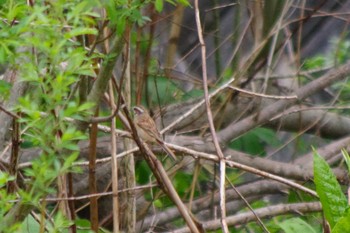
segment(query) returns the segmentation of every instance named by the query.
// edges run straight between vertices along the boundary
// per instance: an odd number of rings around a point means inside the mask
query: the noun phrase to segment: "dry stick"
[[[176,205],[179,211],[183,217],[186,223],[193,233],[198,233],[202,232],[201,227],[198,223],[195,222],[196,220],[192,218],[186,206],[182,202],[171,182],[168,177],[166,172],[162,166],[162,165],[153,154],[149,153],[149,151],[144,145],[139,138],[134,124],[131,118],[128,110],[124,104],[123,110],[128,121],[135,141],[139,148],[142,155],[147,163],[151,169],[161,188],[172,200]]]
[[[305,202],[307,203],[285,204],[280,204],[272,206],[262,208],[255,210],[256,214],[261,218],[266,217],[270,218],[276,216],[287,214],[293,214],[297,213],[301,214],[311,212],[318,212],[322,210],[321,204],[318,202]],[[255,219],[255,216],[250,212],[244,212],[246,213],[241,213],[231,216],[227,218],[227,222],[231,225],[237,225],[246,224]],[[213,231],[217,230],[220,226],[219,220],[212,220],[205,223],[205,229],[208,230]],[[190,232],[188,228],[184,228],[173,231],[173,233],[186,233]]]
[[[92,194],[78,196],[74,196],[65,198],[50,198],[40,199],[40,201],[55,202],[68,200],[69,201],[76,201],[81,200],[88,199],[92,197],[100,197],[113,195],[113,191],[108,191],[110,192],[103,192]],[[156,184],[147,184],[149,185],[145,185],[137,186],[133,188],[129,188],[118,190],[118,193],[127,192],[134,192],[137,190],[149,189],[159,186]]]
[[[315,192],[300,185],[296,183],[291,181],[275,175],[271,175],[270,173],[264,172],[258,169],[253,168],[253,167],[237,163],[232,164],[233,162],[229,160],[226,160],[226,164],[227,163],[243,170],[265,177],[275,180],[288,185],[294,188],[299,189],[308,193],[315,196],[316,194]],[[165,143],[168,147],[174,149],[178,151],[183,152],[192,156],[195,158],[199,158],[213,161],[214,162],[220,161],[216,155],[197,151],[184,147],[169,143]],[[133,153],[139,150],[138,146],[133,148],[116,155],[116,159],[122,157],[130,153]],[[108,158],[100,159],[96,160],[96,163],[103,163],[108,162],[112,159],[110,157]],[[75,162],[74,165],[77,166],[85,166],[89,164],[86,162]],[[31,165],[28,163],[23,163],[19,165],[19,168],[23,168]]]
[[[142,76],[140,76],[139,82],[136,99],[136,103],[139,104],[141,103],[142,92],[145,85],[146,85],[149,74],[149,70],[151,59],[152,53],[151,55],[152,50],[152,46],[154,41],[155,33],[155,29],[156,27],[154,23],[150,24],[149,32],[149,36],[148,43],[146,48],[146,52],[144,57],[143,72]],[[158,15],[155,11],[153,7],[150,7],[151,13],[151,22],[155,22]]]
[[[168,147],[176,150],[190,155],[194,157],[195,158],[199,158],[209,160],[216,162],[218,162],[218,159],[216,155],[202,152],[200,152],[187,148],[173,144],[165,143]],[[259,169],[255,169],[249,166],[248,166],[241,164],[235,163],[235,167],[251,172],[258,175],[260,175],[254,171],[260,171]],[[278,176],[271,176],[270,178],[286,184],[294,188],[299,189],[300,189],[301,186],[295,183],[286,183],[284,178],[279,177],[282,179],[277,179]],[[140,149],[137,147],[135,147],[131,149],[118,154],[115,156],[118,158],[122,157],[130,153],[134,153]],[[96,163],[103,163],[111,161],[111,157],[107,158],[105,158],[96,160]],[[74,166],[87,166],[89,162],[76,162],[75,161]],[[26,167],[31,166],[31,163],[27,162],[26,163],[22,163],[19,165],[19,169],[25,168]],[[316,194],[311,190],[307,189],[306,189],[306,192],[312,195]],[[227,160],[226,163],[231,163],[232,161]],[[245,168],[250,168],[255,170],[248,170]],[[267,175],[263,174],[261,176],[268,177]],[[301,190],[305,191],[304,186]]]
[[[295,135],[289,140],[280,148],[275,151],[271,154],[270,154],[265,158],[268,158],[282,149],[287,145],[303,134],[310,130],[312,128],[319,124],[319,123],[323,121],[326,116],[327,112],[325,111],[324,110],[323,114],[319,114],[319,116],[315,117],[314,121],[306,127],[305,127]],[[275,116],[272,120],[270,121],[278,119]],[[278,115],[281,117],[284,115],[282,114]],[[319,128],[321,128],[320,126]]]
[[[201,23],[200,19],[199,10],[198,0],[195,0],[195,16],[197,28],[198,36],[201,47],[202,66],[203,84],[205,99],[208,121],[214,144],[216,150],[220,161],[219,165],[220,169],[220,200],[221,220],[222,228],[223,232],[227,233],[229,232],[227,224],[225,219],[226,217],[225,193],[225,179],[226,165],[223,153],[221,149],[217,138],[211,110],[208,90],[207,83],[207,79],[206,56],[206,48],[201,27]]]
[[[280,96],[270,95],[259,93],[249,91],[236,87],[232,86],[228,86],[227,88],[235,90],[243,93],[246,94],[253,96],[266,98],[273,99],[296,99],[299,98],[295,95],[289,96]]]
[[[225,161],[227,165],[241,169],[248,172],[280,182],[294,188],[298,189],[307,193],[315,197],[318,197],[316,192],[292,181],[281,177],[276,175],[271,174],[255,168],[245,165],[226,159]],[[177,145],[166,143],[167,146],[173,149],[192,155],[196,158],[200,157],[206,159],[211,160],[215,162],[219,162],[219,158],[216,155],[202,152],[200,152],[183,147]]]
[[[294,73],[276,74],[270,74],[269,78],[272,79],[288,79],[293,78],[297,76],[302,76],[310,79],[310,75],[315,73],[319,73],[327,71],[334,68],[335,67],[331,65],[320,68],[310,69],[306,71],[297,71]],[[262,75],[257,74],[254,79],[256,80],[260,80],[264,79],[264,76]]]
[[[89,193],[92,194],[97,193],[96,178],[95,174],[96,170],[96,147],[97,143],[98,125],[97,123],[92,123],[90,131],[89,150],[89,167],[88,165],[89,171]],[[95,197],[91,197],[90,200],[90,212],[91,230],[95,232],[99,231],[98,230],[99,225],[98,214],[98,207],[97,198]],[[95,114],[95,116],[98,116],[98,109],[96,109]]]
[[[46,207],[46,202],[45,200],[41,203],[40,214],[39,222],[38,222],[40,226],[39,231],[39,233],[44,233],[45,231],[46,221],[45,209]]]
[[[131,61],[130,56],[131,50],[130,46],[131,42],[131,30],[132,29],[128,28],[127,41],[128,41],[125,47],[124,56],[124,65],[123,69],[122,78],[120,78],[119,91],[116,82],[114,82],[115,85],[115,89],[117,89],[118,97],[117,108],[119,108],[121,101],[122,94],[121,89],[124,85],[125,100],[129,109],[132,102],[132,88],[131,77],[133,77],[131,69]],[[121,197],[126,203],[124,210],[124,216],[121,217],[121,221],[123,221],[124,225],[123,230],[127,232],[135,232],[136,222],[136,197],[133,192],[127,192],[121,195]],[[136,186],[135,175],[135,165],[134,154],[129,154],[121,159],[119,165],[121,168],[120,173],[126,178],[123,178],[123,188],[133,188]],[[125,149],[130,150],[133,146],[133,141],[129,138],[124,138],[123,142],[124,142]],[[123,77],[125,80],[125,86],[123,83]],[[113,78],[114,81],[117,79]]]
[[[10,160],[9,169],[9,175],[14,177],[14,181],[9,181],[7,187],[7,193],[14,193],[16,188],[17,180],[17,173],[19,156],[20,138],[20,127],[19,123],[16,118],[12,118],[12,143]]]
[[[160,175],[162,179],[162,183],[158,185],[163,186],[164,184],[163,191],[173,200],[179,211],[182,215],[187,223],[189,228],[191,229],[191,232],[202,232],[202,231],[198,229],[198,223],[196,224],[194,219],[193,219],[191,214],[188,210],[187,208],[181,200],[179,196],[171,182],[167,174],[167,173],[161,163],[156,157],[146,144],[144,144],[144,148],[151,161],[153,166]]]
[[[178,119],[174,121],[166,127],[165,128],[161,130],[161,134],[163,134],[168,131],[169,131],[174,127],[180,122],[184,119],[191,115],[193,112],[205,103],[205,100],[203,99],[195,105],[189,110],[183,114]],[[210,94],[209,94],[208,98],[210,99],[216,95],[220,92],[228,87],[235,79],[233,78],[231,78],[231,79]]]
[[[190,212],[191,210],[192,212],[192,203],[194,198],[194,194],[196,186],[196,182],[198,182],[198,178],[200,171],[201,167],[199,159],[198,161],[197,159],[194,167],[194,173],[190,189],[191,190],[190,193],[189,204],[188,204]]]
[[[289,8],[290,3],[287,1],[284,5],[282,12],[275,26],[276,28],[276,32],[273,36],[271,43],[271,47],[269,50],[269,54],[267,60],[267,67],[264,79],[263,88],[263,92],[265,93],[267,89],[268,85],[268,82],[270,74],[270,70],[272,70],[272,67],[271,67],[275,49],[276,48],[277,40],[279,33],[282,27],[282,22],[283,18],[287,12]]]
[[[256,219],[258,223],[264,231],[269,233],[269,231],[264,224],[260,218],[255,212],[254,209],[253,209],[248,201],[241,193],[238,189],[238,188],[235,187],[228,177],[227,176],[227,180],[231,186],[237,194],[242,200],[251,212],[252,212]]]
[[[287,164],[278,162],[273,162],[271,166],[268,164],[264,165],[267,161],[267,160],[256,158],[252,161],[250,160],[253,158],[242,153],[237,154],[239,155],[235,155],[235,159],[237,157],[240,164],[247,164],[251,163],[250,167],[255,167],[254,163],[255,164],[261,165],[264,170],[263,166],[268,166],[265,168],[275,174],[279,168],[284,170],[284,174],[292,179],[305,179],[305,177],[310,177],[311,174],[304,174],[304,178],[300,175],[303,171],[303,169],[291,164]],[[210,160],[216,162],[218,161],[216,156],[209,154],[200,152],[193,150],[177,145],[167,143],[168,147],[183,153],[191,155],[192,157],[205,159],[206,160]],[[116,155],[117,158],[121,158],[129,153],[135,152],[139,150],[136,146],[130,150],[124,151]],[[111,157],[96,160],[96,163],[104,163],[109,162]],[[75,162],[74,165],[77,166],[87,166],[89,162]],[[19,165],[19,169],[30,166],[32,164],[27,162]],[[339,141],[345,145],[349,140],[347,137],[347,141],[343,139]],[[232,152],[229,151],[225,154],[231,154],[236,152],[232,150]],[[334,151],[337,149],[332,149],[330,150]],[[343,146],[337,146],[340,147],[345,147]]]
[[[67,174],[62,174],[57,177],[57,182],[58,196],[63,197],[68,197]],[[68,217],[71,216],[69,205],[67,201],[63,201],[58,203],[58,210],[61,211],[66,218],[70,218]],[[42,211],[43,216],[44,218],[45,211],[46,203],[42,203],[42,207],[41,205]],[[43,218],[43,222],[42,222],[45,226],[45,221]],[[42,231],[43,233],[45,232],[43,231]]]
[[[318,110],[333,110],[333,109],[338,110],[345,110],[350,109],[350,106],[317,106],[313,107],[303,106],[299,106],[296,108],[292,108],[287,110],[287,111],[280,113],[282,114],[277,115],[270,120],[271,121],[273,121],[279,118],[285,117],[285,116],[305,111]],[[325,111],[325,115],[327,112]]]
[[[72,233],[76,233],[77,232],[76,219],[75,205],[74,201],[68,201],[68,205],[70,212],[70,218],[73,223],[70,227],[72,232]],[[70,197],[74,196],[73,189],[73,176],[72,172],[70,172],[67,174],[68,180],[68,197]]]
[[[5,146],[7,147],[5,147],[0,155],[0,158],[4,158],[5,155],[10,148],[11,148],[12,144],[11,142],[9,143],[7,143],[9,144]],[[8,163],[4,161],[1,161],[4,163],[8,165]],[[21,165],[18,164],[18,168],[21,168],[19,166]]]
[[[322,89],[330,85],[336,81],[340,80],[346,77],[350,72],[350,61],[338,68],[327,73],[321,77],[313,81],[298,89],[295,93],[298,99],[283,99],[271,104],[263,109],[261,111],[238,122],[233,122],[224,129],[219,132],[218,135],[220,142],[227,142],[232,140],[254,128],[265,123],[285,109],[288,108],[297,102],[302,100]]]
[[[320,212],[322,209],[320,202],[303,202],[305,203],[285,204],[280,204],[272,206],[260,208],[255,211],[257,215],[259,215],[261,218],[281,215],[289,213],[290,214],[300,213],[315,212]],[[233,225],[246,222],[251,221],[255,218],[251,212],[246,212],[248,213],[240,213],[236,215],[228,217],[228,222]],[[210,227],[207,229],[211,229]]]
[[[260,60],[258,64],[256,61],[257,55],[259,54],[261,50],[266,44],[271,36],[275,34],[275,30],[273,30],[266,38],[262,44],[261,42],[260,48],[256,49],[257,50],[253,52],[253,56],[252,56],[247,60],[252,60],[245,64],[245,68],[241,70],[245,70],[249,68],[257,65],[247,78],[247,80],[242,83],[241,83],[240,87],[244,87],[250,83],[255,76],[254,74],[255,74],[265,66],[266,62],[266,58]],[[323,0],[320,4],[313,9],[311,13],[306,16],[302,19],[298,19],[297,22],[302,21],[300,22],[304,23],[310,19],[314,13],[324,5],[327,1],[328,0]],[[276,49],[274,50],[277,51],[281,49],[281,48],[285,43],[288,38],[287,38],[280,43],[279,43]],[[284,28],[288,26],[288,25],[292,23],[293,22],[287,22],[281,27]],[[298,27],[296,27],[292,32],[289,37],[291,37],[298,29]]]
[[[265,179],[260,179],[262,180],[255,181],[251,183],[241,184],[238,188],[242,195],[248,196],[248,200],[252,200],[257,198],[261,199],[264,195],[268,195],[272,194],[285,195],[287,187],[283,184]],[[209,213],[208,208],[212,208],[212,203],[219,203],[219,192],[215,192],[213,198],[211,193],[207,193],[206,195],[200,197],[194,201],[192,208],[194,212],[198,213],[202,213],[203,218],[205,213]],[[171,207],[157,214],[157,224],[160,226],[165,225],[171,221],[173,221],[179,217],[179,214],[176,207]],[[243,201],[239,200],[239,197],[235,191],[229,188],[226,195],[228,200],[231,202],[227,204],[227,211],[236,212],[242,209],[237,206],[235,208],[229,204],[234,202],[243,204]],[[144,219],[144,226],[147,227],[151,226],[151,222],[152,216],[149,216]]]
[[[17,114],[10,112],[12,111],[7,110],[2,106],[0,104],[0,111],[2,111],[9,115],[10,116],[11,116],[15,119],[19,119],[20,118]]]
[[[174,69],[174,59],[176,56],[177,49],[179,38],[179,36],[181,32],[181,27],[183,19],[184,12],[185,6],[181,4],[178,4],[172,15],[173,15],[171,27],[169,33],[169,40],[168,38],[169,43],[167,47],[166,56],[166,61],[165,70],[167,73],[170,69]]]
[[[251,25],[250,27],[253,17],[253,15],[251,15],[248,20],[245,27],[244,28],[240,34],[239,38],[234,40],[237,40],[236,45],[231,55],[227,60],[226,62],[227,64],[224,70],[228,69],[231,64],[233,64],[234,59],[239,50],[242,48],[242,44],[244,37],[247,33],[250,28],[251,30]]]
[[[118,165],[116,156],[117,152],[116,137],[115,131],[114,131],[116,127],[116,121],[114,117],[111,121],[111,150],[112,164],[111,162],[112,170],[112,180],[113,202],[113,231],[114,233],[118,233],[119,231],[119,206],[118,197],[119,199],[118,190]],[[114,101],[114,97],[112,83],[110,80],[109,92],[112,109],[112,113],[114,109],[115,108],[116,108]]]

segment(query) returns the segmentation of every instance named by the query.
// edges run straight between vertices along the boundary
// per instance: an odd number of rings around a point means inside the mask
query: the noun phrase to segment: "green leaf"
[[[345,149],[342,149],[342,154],[347,165],[348,171],[349,173],[350,171],[350,157],[348,153]]]
[[[94,231],[90,230],[91,226],[91,225],[90,221],[89,221],[85,219],[78,219],[75,221],[78,229],[77,230],[78,233],[94,233]],[[101,230],[100,230],[97,232],[106,232]]]
[[[264,143],[273,147],[277,147],[281,145],[281,144],[277,136],[276,137],[276,132],[270,129],[264,128],[256,128],[253,132],[256,136],[256,137],[260,139],[261,142],[265,142]]]
[[[150,169],[147,164],[143,159],[141,162],[136,164],[136,170],[135,168],[136,174],[136,179],[138,183],[143,184],[148,184],[146,183],[150,182],[150,176],[151,172]]]
[[[263,144],[259,138],[254,132],[254,130],[253,130],[231,142],[229,145],[230,148],[237,150],[254,155],[264,155],[265,151],[264,145]]]
[[[350,232],[350,211],[348,208],[344,216],[341,218],[339,220],[336,224],[332,230],[332,233],[339,233]]]
[[[341,189],[341,188],[337,180],[330,167],[324,159],[317,153],[314,148],[314,180],[316,187],[317,194],[318,194],[322,205],[324,214],[332,229],[336,224],[344,213],[348,205],[347,200]]]
[[[283,230],[286,233],[300,233],[305,232],[312,233],[316,233],[315,229],[314,229],[307,223],[301,219],[299,218],[294,218],[283,221],[283,222],[278,224]]]
[[[193,175],[185,172],[177,172],[174,178],[173,179],[173,184],[179,195],[181,196],[187,193],[188,187],[190,187],[193,179]]]
[[[306,60],[304,64],[304,67],[306,70],[310,69],[314,69],[318,68],[323,67],[325,66],[326,60],[324,56],[316,56]]]
[[[59,212],[55,215],[54,219],[53,226],[48,226],[49,232],[62,232],[62,230],[67,228],[72,225],[72,222],[67,219],[61,212]]]
[[[163,9],[163,0],[156,0],[155,3],[155,7],[158,12],[161,12]]]
[[[72,153],[70,156],[66,157],[63,165],[63,169],[68,169],[71,165],[72,167],[73,162],[77,160],[75,159],[77,159],[79,154],[77,153]]]
[[[0,188],[1,188],[6,185],[6,184],[8,181],[12,181],[16,179],[15,178],[11,176],[8,176],[10,175],[1,171],[0,172]]]
[[[0,101],[8,98],[10,93],[11,87],[12,89],[12,84],[9,83],[3,80],[0,80]]]
[[[178,0],[179,3],[185,6],[190,6],[190,2],[187,0]]]
[[[18,232],[36,232],[40,232],[40,224],[30,215],[28,215],[28,216],[22,223],[20,228]],[[29,230],[30,228],[30,231]]]
[[[263,128],[257,128],[253,130],[252,130],[230,143],[230,148],[242,151],[250,154],[257,155],[264,155],[266,150],[265,149],[265,145],[270,145],[276,147],[280,145],[281,144],[275,133],[272,130]]]
[[[85,35],[90,34],[95,35],[97,34],[97,30],[93,28],[78,28],[74,29],[66,33],[65,34],[65,38],[67,39],[77,36],[81,35]]]

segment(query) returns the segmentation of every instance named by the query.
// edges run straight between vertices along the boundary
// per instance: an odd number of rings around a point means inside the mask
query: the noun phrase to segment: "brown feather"
[[[175,161],[177,159],[171,150],[165,146],[160,133],[158,130],[154,121],[145,108],[141,106],[136,106],[133,108],[134,112],[134,121],[137,131],[139,137],[145,142],[157,142]]]

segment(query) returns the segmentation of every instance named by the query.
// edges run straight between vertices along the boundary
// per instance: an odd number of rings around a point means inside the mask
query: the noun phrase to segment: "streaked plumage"
[[[141,139],[145,142],[157,143],[175,160],[177,159],[176,158],[172,151],[166,146],[165,146],[160,133],[158,130],[154,121],[146,109],[142,106],[135,106],[133,107],[134,115],[134,123],[137,130],[137,133]]]

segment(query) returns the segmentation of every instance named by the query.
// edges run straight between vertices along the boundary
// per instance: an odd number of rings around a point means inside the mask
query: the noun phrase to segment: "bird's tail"
[[[165,142],[160,141],[159,143],[160,145],[167,154],[175,161],[177,161],[177,159],[175,155],[171,150],[171,149],[168,148],[164,143]]]

